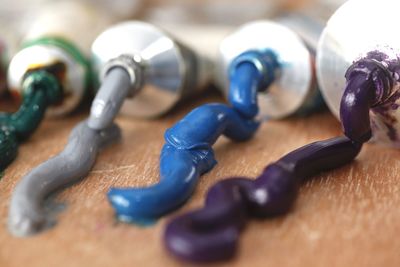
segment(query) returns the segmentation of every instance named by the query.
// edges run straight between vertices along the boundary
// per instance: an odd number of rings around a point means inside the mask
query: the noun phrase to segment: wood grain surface
[[[306,118],[292,118],[281,121],[270,121],[264,124],[253,140],[238,144],[221,137],[215,146],[216,155],[219,163],[212,171],[203,176],[192,199],[176,212],[160,220],[153,227],[143,228],[116,222],[112,209],[106,199],[106,192],[112,186],[141,186],[155,183],[158,179],[158,158],[163,142],[163,132],[192,108],[202,103],[221,100],[219,96],[210,92],[204,97],[197,97],[180,106],[166,117],[158,120],[148,121],[120,117],[116,120],[123,130],[123,139],[119,143],[108,148],[99,157],[93,170],[87,178],[57,194],[56,201],[65,204],[65,209],[59,214],[57,226],[31,238],[15,238],[8,233],[6,225],[10,195],[18,180],[35,166],[62,150],[72,127],[88,114],[84,111],[63,120],[47,120],[26,144],[21,146],[18,159],[6,170],[0,184],[0,267],[93,266],[190,266],[174,259],[165,252],[162,243],[162,233],[167,220],[177,214],[201,206],[207,189],[218,180],[228,176],[239,175],[254,177],[261,172],[265,165],[276,160],[284,154],[309,142],[328,138],[340,134],[340,126],[336,119],[327,112]],[[290,214],[276,219],[250,222],[241,236],[239,252],[234,260],[220,266],[400,266],[400,241],[398,237],[400,230],[400,204],[399,151],[374,145],[366,145],[356,161],[335,171],[322,174],[304,185],[295,206]]]

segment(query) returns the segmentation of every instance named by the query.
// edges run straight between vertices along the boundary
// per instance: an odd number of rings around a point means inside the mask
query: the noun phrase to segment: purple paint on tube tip
[[[380,105],[386,101],[390,97],[394,82],[393,75],[389,68],[389,64],[385,64],[384,60],[387,58],[384,54],[377,52],[370,52],[367,56],[353,63],[347,71],[345,76],[347,81],[345,90],[341,100],[340,109],[340,113],[344,134],[351,139],[358,142],[367,142],[372,136],[370,113],[371,109]]]

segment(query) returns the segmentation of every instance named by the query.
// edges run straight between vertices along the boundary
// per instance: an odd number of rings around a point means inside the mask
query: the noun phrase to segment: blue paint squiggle
[[[140,224],[148,224],[163,215],[175,209],[184,203],[192,194],[201,175],[213,168],[217,162],[212,147],[220,135],[224,135],[235,141],[244,141],[250,139],[259,127],[259,123],[254,118],[258,112],[257,95],[259,91],[263,90],[271,84],[275,78],[274,72],[277,67],[277,61],[271,52],[264,52],[250,51],[240,55],[232,62],[229,72],[231,84],[229,97],[232,107],[222,104],[206,104],[193,110],[165,133],[165,144],[162,150],[160,160],[160,183],[144,188],[116,188],[109,190],[108,197],[115,210],[118,218],[122,221]]]
[[[108,194],[109,199],[117,213],[118,218],[123,221],[144,223],[159,217],[183,204],[192,194],[200,176],[214,167],[216,162],[212,146],[220,135],[224,135],[235,141],[244,141],[250,139],[259,127],[259,123],[253,120],[246,119],[235,110],[223,104],[206,104],[195,109],[175,125],[166,131],[165,136],[166,143],[163,148],[160,159],[160,174],[161,178],[158,184],[145,188],[133,188],[111,189]]]
[[[251,50],[244,53],[235,58],[230,65],[229,72],[230,87],[229,90],[228,99],[234,109],[235,109],[248,118],[253,118],[259,113],[258,100],[257,102],[259,92],[267,90],[274,81],[276,77],[275,72],[280,66],[274,52],[268,50],[263,52],[255,51]]]

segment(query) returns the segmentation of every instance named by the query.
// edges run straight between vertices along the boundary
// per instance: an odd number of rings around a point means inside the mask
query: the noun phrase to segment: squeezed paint
[[[38,128],[44,117],[46,111],[49,106],[59,101],[62,97],[62,89],[56,77],[50,73],[44,70],[37,70],[29,74],[28,74],[23,83],[24,91],[23,101],[18,111],[12,114],[6,113],[0,113],[0,171],[5,169],[17,156],[18,148],[19,143],[25,140]]]
[[[217,183],[208,190],[204,208],[188,212],[173,219],[167,225],[164,235],[165,245],[169,252],[181,259],[193,262],[213,262],[231,259],[236,253],[239,236],[247,221],[251,218],[266,218],[281,215],[287,213],[295,201],[301,183],[321,172],[337,168],[352,161],[360,152],[362,144],[356,143],[345,137],[340,137],[313,143],[298,149],[286,155],[276,162],[267,166],[259,177],[254,179],[239,177],[226,179]]]
[[[390,59],[388,55],[378,51],[372,51],[367,54],[367,56],[355,61],[349,68],[346,73],[346,87],[341,101],[340,110],[341,120],[345,135],[354,140],[361,142],[365,142],[372,138],[377,139],[385,140],[395,146],[400,145],[400,137],[398,133],[398,113],[400,93],[400,61],[398,58],[394,59]]]
[[[92,103],[91,108],[90,116],[88,120],[88,124],[90,128],[98,130],[104,129],[112,124],[115,118],[119,112],[124,100],[125,100],[129,93],[131,88],[131,84],[130,77],[126,70],[121,67],[116,67],[110,70],[100,89],[96,95]]]
[[[165,144],[162,150],[160,158],[160,181],[156,184],[148,187],[136,188],[112,188],[108,194],[109,200],[115,210],[117,216],[121,221],[133,223],[147,221],[153,221],[177,208],[190,198],[196,186],[201,175],[212,169],[217,162],[212,147],[220,135],[224,135],[235,141],[244,141],[250,139],[255,133],[259,126],[259,122],[255,119],[259,111],[257,100],[259,93],[267,91],[277,78],[277,74],[282,66],[278,62],[277,55],[272,51],[249,50],[241,54],[230,63],[229,70],[230,87],[228,98],[231,106],[219,104],[207,104],[193,110],[165,133]]]
[[[36,233],[51,225],[54,225],[54,218],[45,212],[44,203],[46,197],[53,192],[62,187],[78,181],[87,175],[95,162],[97,155],[101,149],[120,138],[120,129],[115,124],[103,130],[99,131],[89,128],[86,120],[77,125],[72,131],[67,144],[63,151],[59,154],[38,166],[20,180],[13,192],[9,209],[8,226],[10,232],[16,236],[28,236]]]
[[[259,123],[253,120],[246,119],[234,109],[226,105],[214,103],[201,106],[192,111],[165,133],[165,144],[162,150],[160,158],[160,182],[152,186],[144,188],[112,188],[108,193],[109,200],[116,212],[117,217],[122,221],[131,223],[155,220],[159,217],[175,209],[185,202],[192,194],[198,182],[200,176],[213,168],[217,162],[212,147],[221,134],[235,141],[244,141],[250,139],[259,127]]]

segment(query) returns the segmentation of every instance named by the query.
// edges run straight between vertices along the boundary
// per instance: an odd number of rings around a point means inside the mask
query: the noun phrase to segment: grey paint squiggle
[[[97,154],[100,150],[121,137],[120,130],[118,126],[114,124],[107,128],[99,131],[89,128],[86,120],[77,125],[73,130],[69,138],[68,143],[62,152],[54,157],[43,163],[34,169],[19,182],[12,195],[9,212],[8,226],[11,233],[17,236],[27,236],[35,233],[43,229],[51,223],[52,218],[48,217],[44,210],[43,204],[44,200],[48,195],[61,187],[81,179],[87,175],[95,162]]]
[[[106,79],[105,78],[101,87],[95,97],[92,103],[90,116],[88,120],[88,124],[90,128],[98,130],[103,129],[111,125],[114,119],[117,115],[125,99],[128,95],[130,91],[131,86],[130,82],[130,76],[124,68],[120,67],[115,67],[107,73]]]

